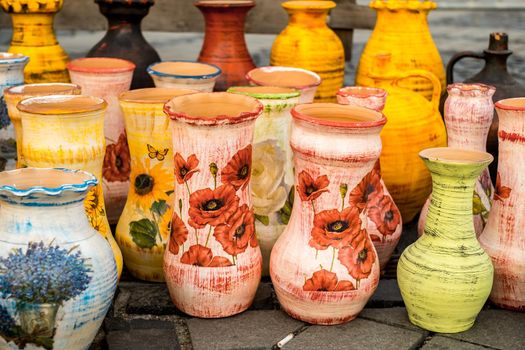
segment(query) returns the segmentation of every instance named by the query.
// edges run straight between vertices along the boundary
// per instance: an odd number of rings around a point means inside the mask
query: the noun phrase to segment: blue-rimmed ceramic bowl
[[[212,92],[217,79],[222,72],[220,68],[211,64],[188,61],[165,61],[150,65],[147,69],[148,72],[153,79],[156,87],[165,88],[177,88],[192,89],[205,92]]]

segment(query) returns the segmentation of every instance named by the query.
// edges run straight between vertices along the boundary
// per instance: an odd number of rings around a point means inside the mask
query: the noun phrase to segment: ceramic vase
[[[66,64],[68,60],[67,54],[59,44],[56,38],[53,26],[54,18],[55,14],[62,8],[63,0],[37,0],[33,1],[21,0],[1,0],[0,5],[3,10],[11,16],[12,21],[13,33],[10,46],[8,51],[13,53],[22,54],[31,58],[25,69],[24,74],[26,83],[69,82],[69,78],[66,68]]]
[[[252,303],[261,276],[262,258],[255,232],[255,221],[251,196],[252,143],[255,120],[262,112],[263,106],[253,97],[224,93],[198,93],[174,98],[166,104],[165,111],[172,120],[175,181],[174,210],[169,247],[164,258],[164,272],[172,300],[178,309],[193,316],[208,318],[226,317],[246,310]]]
[[[115,236],[123,255],[127,270],[134,276],[143,280],[159,282],[164,282],[163,263],[163,255],[169,239],[173,208],[175,201],[173,196],[174,186],[172,140],[169,119],[163,112],[164,104],[173,97],[196,92],[192,90],[153,88],[131,90],[120,95],[119,99],[126,123],[126,128],[131,158],[131,184],[124,209],[118,223]]]
[[[393,200],[382,178],[380,178],[381,190],[386,198],[383,202],[376,203],[377,210],[374,210],[374,215],[367,218],[367,229],[375,247],[379,260],[381,270],[384,270],[392,254],[398,243],[402,233],[402,219],[396,220],[396,218],[401,218],[400,212]],[[387,93],[384,89],[352,86],[351,86],[340,89],[337,94],[337,100],[340,104],[364,107],[378,112],[382,112],[386,103]],[[374,166],[379,176],[381,176],[379,159]]]
[[[22,100],[33,97],[51,95],[78,95],[81,93],[81,89],[79,85],[68,83],[42,83],[38,84],[17,85],[4,90],[4,97],[7,108],[7,112],[15,130],[16,142],[16,158],[17,156],[16,168],[26,167],[22,150],[23,138],[22,121],[18,110],[16,106]]]
[[[525,311],[525,257],[524,253],[525,241],[525,232],[521,229],[525,225],[523,213],[525,205],[522,197],[525,185],[521,171],[523,162],[525,134],[525,98],[514,98],[500,101],[496,103],[496,108],[499,118],[499,162],[493,203],[486,226],[479,238],[481,244],[492,260],[495,269],[494,283],[490,297],[491,301],[501,307],[514,310]]]
[[[107,218],[102,187],[100,183],[102,176],[102,168],[104,157],[105,142],[104,133],[104,115],[108,104],[102,99],[96,97],[73,95],[52,95],[25,99],[18,104],[18,108],[22,121],[22,150],[26,165],[30,167],[43,168],[64,168],[88,171],[96,176],[99,182],[88,194],[84,203],[85,210],[91,224],[106,240],[111,246],[115,257],[119,278],[122,271],[122,255],[118,246],[112,235]]]
[[[251,0],[240,1],[230,0],[220,0],[214,1],[204,0],[200,0],[194,3],[202,13],[205,21],[205,32],[203,45],[197,61],[217,65],[222,71],[222,75],[216,80],[215,91],[225,91],[228,87],[232,86],[247,85],[245,73],[256,67],[248,51],[244,36],[244,26],[246,16],[249,10],[255,6],[255,2]]]
[[[81,86],[83,95],[95,96],[104,99],[108,104],[104,119],[104,130],[106,146],[102,174],[102,183],[107,212],[107,217],[110,224],[116,224],[124,207],[129,187],[130,165],[130,154],[126,134],[123,115],[117,97],[122,93],[129,90],[135,66],[132,62],[114,58],[81,58],[71,61],[67,65],[72,82]]]
[[[344,75],[344,49],[341,40],[327,25],[327,17],[329,10],[337,5],[332,1],[287,1],[281,4],[289,16],[289,24],[277,37],[272,46],[270,60],[271,66],[287,66],[298,67],[313,71],[321,77],[322,81],[316,92],[315,98],[316,102],[335,102],[335,96],[338,90],[343,85]]]
[[[43,169],[27,168],[0,173],[0,238],[2,242],[0,249],[0,283],[2,287],[0,294],[0,349],[51,349],[55,350],[88,349],[96,335],[112,302],[116,288],[117,278],[116,264],[110,247],[90,225],[84,211],[83,202],[88,192],[98,181],[93,175],[85,172],[60,169]]]
[[[250,96],[258,99],[264,108],[262,114],[256,121],[255,126],[253,150],[251,182],[252,196],[255,218],[255,228],[263,259],[263,265],[262,276],[269,276],[269,268],[270,254],[273,246],[289,221],[294,200],[294,183],[292,153],[289,143],[289,136],[291,124],[291,110],[299,101],[300,91],[289,88],[260,86],[250,87],[231,87],[227,92]]]
[[[381,152],[380,130],[387,121],[381,113],[361,107],[324,103],[298,105],[291,110],[293,118],[290,144],[294,154],[295,184],[295,200],[289,224],[274,246],[271,254],[270,272],[273,285],[281,306],[291,316],[305,322],[325,325],[345,323],[356,317],[377,288],[380,270],[378,257],[367,229],[367,217],[374,217],[378,209],[375,204],[390,199],[384,196],[379,175],[374,167]],[[394,218],[399,225],[400,216]]]
[[[494,87],[482,84],[463,84],[452,84],[447,87],[448,97],[445,104],[445,112],[444,116],[446,127],[449,147],[470,150],[485,152],[487,137],[494,113],[494,105],[491,99],[495,91]],[[488,218],[494,191],[488,169],[484,169],[476,182],[473,197],[473,217],[476,236],[481,234]],[[418,234],[423,235],[430,198],[426,202],[420,214],[418,225]]]
[[[141,30],[141,23],[143,18],[148,14],[150,7],[155,4],[155,0],[94,0],[99,5],[100,13],[107,18],[108,22],[107,34],[88,52],[87,57],[111,57],[125,59],[133,62],[136,66],[133,76],[131,87],[133,89],[145,88],[154,86],[152,79],[146,72],[146,68],[153,63],[161,61],[157,51],[145,40]]]
[[[4,95],[4,90],[12,86],[20,85],[24,83],[24,76],[23,72],[24,68],[29,61],[28,57],[20,54],[4,53],[0,53],[0,171],[7,170],[13,170],[16,166],[16,139],[14,127],[9,117]]]
[[[148,67],[147,71],[153,79],[157,88],[168,88],[191,89],[206,92],[212,92],[217,79],[221,74],[221,69],[215,65],[195,62],[179,61],[164,61],[166,62],[155,63]]]
[[[420,155],[431,172],[433,192],[423,235],[403,252],[398,263],[397,272],[398,284],[411,322],[426,330],[443,333],[455,333],[465,331],[472,327],[477,316],[489,296],[492,285],[494,270],[489,256],[483,251],[475,235],[472,213],[472,195],[477,178],[493,159],[489,153],[451,148],[433,148],[422,151]]]
[[[251,85],[278,87],[292,88],[300,91],[299,103],[312,103],[316,94],[317,88],[321,83],[321,79],[319,75],[313,72],[301,68],[285,67],[259,67],[252,70],[247,73],[246,78]]]

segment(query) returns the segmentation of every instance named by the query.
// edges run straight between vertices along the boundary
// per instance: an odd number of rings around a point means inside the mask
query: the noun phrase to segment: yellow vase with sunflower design
[[[87,171],[95,175],[101,184],[105,144],[104,139],[104,116],[107,105],[103,99],[88,96],[74,95],[51,95],[26,99],[20,102],[17,107],[22,121],[22,149],[24,156],[25,164],[30,167],[43,168],[64,168]],[[119,278],[122,271],[122,254],[112,234],[107,220],[103,194],[101,186],[97,185],[88,194],[84,204],[90,223],[110,244],[115,256]]]
[[[150,88],[128,91],[120,95],[119,100],[124,116],[127,135],[131,158],[131,164],[130,187],[126,203],[116,229],[116,239],[123,253],[125,265],[132,275],[143,280],[159,282],[164,281],[163,264],[163,255],[169,239],[174,200],[173,191],[174,186],[172,140],[168,117],[163,112],[164,104],[173,97],[196,92],[188,89]]]

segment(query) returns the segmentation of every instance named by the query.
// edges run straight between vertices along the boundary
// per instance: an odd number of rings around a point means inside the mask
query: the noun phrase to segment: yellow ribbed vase
[[[420,238],[403,252],[397,267],[397,277],[400,290],[411,322],[416,325],[430,331],[445,333],[461,332],[471,328],[488,297],[492,287],[494,269],[490,258],[481,247],[476,238],[472,214],[472,195],[477,178],[493,159],[489,153],[449,148],[425,149],[420,155],[432,174],[433,190],[424,233]]]

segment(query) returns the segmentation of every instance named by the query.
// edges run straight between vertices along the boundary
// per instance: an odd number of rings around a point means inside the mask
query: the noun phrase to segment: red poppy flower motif
[[[359,217],[359,210],[355,207],[349,207],[340,212],[337,209],[325,210],[316,214],[314,218],[314,226],[311,232],[311,238],[309,245],[314,248],[320,250],[325,250],[330,246],[337,249],[344,247],[351,243],[356,237],[361,227],[361,221]]]
[[[337,275],[335,273],[322,269],[322,270],[314,272],[312,277],[306,281],[303,287],[303,291],[327,291],[331,292],[336,291],[350,291],[355,289],[354,285],[349,281],[338,281]]]
[[[298,181],[297,190],[302,201],[312,201],[316,199],[323,193],[329,191],[327,188],[330,182],[326,175],[319,176],[315,181],[310,174],[303,170],[298,176]]]
[[[173,254],[177,255],[179,251],[179,246],[183,244],[187,239],[188,235],[188,231],[183,221],[178,215],[174,213],[171,224],[171,231],[169,243],[169,251]]]
[[[392,235],[397,228],[400,222],[400,213],[398,209],[392,200],[389,196],[383,196],[380,200],[376,202],[373,206],[369,208],[368,213],[369,218],[374,222],[379,232],[383,235]]]
[[[121,182],[128,181],[130,176],[131,168],[130,161],[131,163],[130,153],[127,141],[126,134],[122,133],[119,137],[117,143],[107,145],[103,165],[103,178],[110,182],[120,181]]]
[[[383,188],[381,184],[379,172],[374,169],[366,175],[361,181],[351,192],[349,197],[350,201],[350,205],[353,205],[357,207],[361,210],[365,209],[369,205],[370,205],[376,200],[383,196]]]
[[[234,265],[226,257],[216,256],[214,258],[211,249],[203,246],[199,244],[190,247],[182,256],[180,261],[181,263],[191,265],[203,267],[225,267]]]
[[[345,247],[339,250],[338,255],[338,259],[341,263],[341,264],[347,268],[349,274],[357,280],[360,280],[368,277],[372,271],[373,265],[376,259],[376,254],[373,248],[373,246],[365,230],[361,230],[357,238],[353,241],[351,246]]]
[[[238,151],[232,158],[221,172],[221,180],[223,184],[229,184],[233,186],[237,190],[240,188],[245,189],[249,182],[251,175],[252,153],[252,147],[253,146],[249,145],[243,149]]]
[[[501,180],[499,172],[497,173],[496,182],[496,187],[495,189],[494,200],[504,201],[502,200],[509,198],[512,191],[512,189],[508,187],[504,186],[501,185]]]
[[[198,166],[199,162],[195,154],[190,155],[186,161],[179,153],[176,153],[174,157],[174,161],[175,175],[178,183],[183,184],[187,181],[192,177],[194,173],[199,172]]]
[[[214,190],[209,189],[209,188],[198,190],[191,194],[189,199],[190,207],[188,212],[190,217],[189,222],[190,226],[199,229],[204,227],[207,225],[216,226],[224,223],[238,210],[239,199],[234,188],[229,185],[223,185]]]
[[[222,246],[225,252],[233,256],[237,255],[244,252],[255,236],[255,232],[254,217],[253,213],[245,203],[230,217],[226,223],[217,226],[214,231],[214,236]]]

